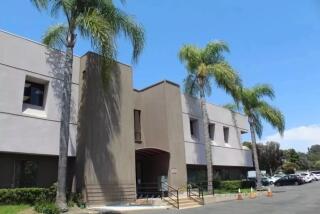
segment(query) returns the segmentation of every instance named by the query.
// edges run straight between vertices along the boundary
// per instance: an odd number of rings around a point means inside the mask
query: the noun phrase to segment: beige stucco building
[[[93,202],[103,201],[103,203],[116,201],[133,200],[145,191],[143,184],[158,184],[163,181],[176,188],[184,187],[189,181],[205,179],[205,163],[204,142],[202,138],[200,106],[198,99],[181,94],[179,85],[166,80],[140,90],[133,89],[131,66],[118,63],[113,67],[107,82],[102,83],[98,55],[90,52],[81,57],[74,56],[72,91],[72,115],[70,123],[70,132],[68,176],[69,188],[83,193],[86,200]],[[28,186],[49,186],[57,180],[57,170],[59,143],[61,80],[59,72],[63,64],[63,53],[48,49],[42,45],[0,30],[0,168],[7,173],[0,173],[0,188]],[[239,178],[252,166],[251,152],[241,144],[241,135],[249,130],[246,117],[223,108],[207,103],[210,124],[208,128],[212,142],[212,157],[215,176],[228,179]]]

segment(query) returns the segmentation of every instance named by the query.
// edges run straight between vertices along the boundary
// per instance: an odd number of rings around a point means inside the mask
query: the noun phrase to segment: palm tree
[[[207,44],[205,48],[199,48],[193,45],[186,45],[181,48],[179,55],[181,62],[185,63],[187,70],[187,76],[184,82],[184,88],[186,93],[192,96],[200,96],[200,106],[202,114],[202,124],[204,132],[205,148],[206,154],[207,176],[207,183],[208,191],[211,192],[213,188],[212,185],[212,165],[211,142],[209,138],[208,127],[208,118],[205,97],[211,95],[211,82],[214,81],[218,87],[222,88],[233,96],[235,96],[236,89],[241,83],[239,76],[237,74],[226,61],[223,56],[223,52],[230,52],[228,47],[223,41],[215,41]]]
[[[256,141],[256,135],[261,139],[263,128],[262,123],[262,119],[268,122],[273,127],[277,129],[282,137],[285,127],[285,120],[284,116],[281,111],[267,103],[263,98],[267,97],[271,99],[275,98],[274,92],[271,86],[264,84],[260,84],[250,88],[243,88],[239,89],[238,93],[239,101],[240,105],[230,104],[232,105],[225,105],[231,110],[238,110],[243,111],[244,114],[248,116],[248,121],[250,126],[250,130],[252,142],[252,146],[257,182],[257,187],[259,190],[262,186],[261,179],[261,174],[259,166],[257,150]]]
[[[60,14],[65,16],[66,23],[54,25],[48,28],[43,38],[43,42],[50,47],[54,47],[65,51],[65,56],[64,67],[61,71],[64,77],[63,82],[63,96],[61,102],[62,106],[61,111],[60,138],[58,173],[58,183],[56,199],[56,203],[62,211],[67,211],[66,198],[66,183],[67,161],[69,133],[70,107],[71,97],[72,64],[73,66],[73,52],[76,42],[77,34],[86,39],[90,40],[93,47],[101,56],[103,62],[102,65],[111,65],[116,54],[115,41],[115,37],[122,31],[125,36],[129,38],[133,46],[133,59],[135,63],[143,48],[144,42],[144,32],[140,25],[136,24],[132,18],[122,11],[116,8],[111,0],[31,0],[38,10],[49,10],[54,17]],[[105,66],[101,69],[103,73],[107,72]]]

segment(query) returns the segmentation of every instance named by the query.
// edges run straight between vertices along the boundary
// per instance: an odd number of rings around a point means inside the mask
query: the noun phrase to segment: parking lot
[[[273,187],[272,189],[274,194],[272,198],[264,197],[264,196],[254,199],[246,199],[242,201],[236,201],[222,202],[206,205],[200,208],[189,209],[183,210],[175,210],[173,209],[169,210],[147,211],[143,211],[136,212],[140,214],[144,214],[151,213],[149,214],[177,213],[190,214],[194,213],[201,214],[212,214],[210,213],[219,214],[269,214],[316,214],[320,213],[320,181],[298,186],[291,186]]]

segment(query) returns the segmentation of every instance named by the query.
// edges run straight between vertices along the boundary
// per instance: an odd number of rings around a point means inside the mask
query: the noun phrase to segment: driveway
[[[314,182],[310,184],[306,184],[299,186],[292,186],[276,187],[272,188],[274,193],[272,198],[264,197],[264,196],[254,199],[246,199],[242,201],[238,201],[220,202],[212,204],[206,205],[200,208],[189,209],[183,210],[175,210],[173,209],[169,210],[143,211],[135,212],[133,213],[146,214],[172,214],[176,213],[187,214],[194,214],[192,213],[201,214],[273,214],[316,214],[320,213],[320,182]]]

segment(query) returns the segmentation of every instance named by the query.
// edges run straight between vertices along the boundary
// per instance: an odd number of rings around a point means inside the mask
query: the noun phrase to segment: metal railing
[[[196,184],[191,184],[191,183],[187,185],[187,196],[192,199],[203,205],[204,205],[204,199],[203,188],[200,186]]]
[[[165,190],[167,191],[162,191],[162,194],[165,194],[166,192],[168,200],[164,197],[166,195],[162,195],[162,199],[167,201],[170,204],[178,209],[179,209],[180,205],[179,204],[179,190],[174,188],[167,183],[166,182],[162,182],[161,184],[162,186],[162,190],[166,189]]]
[[[205,180],[201,181],[193,182],[189,183],[190,184],[193,186],[202,188],[202,192],[206,191],[207,193],[208,187],[208,183],[211,182],[212,188],[212,192],[210,193],[209,192],[206,194],[209,194],[215,195],[214,185],[214,181],[210,181]]]

